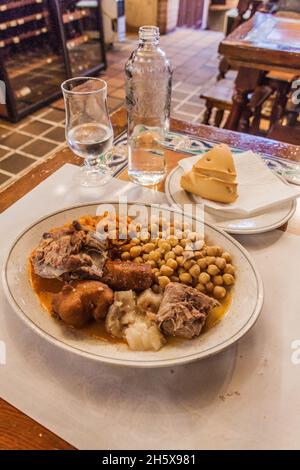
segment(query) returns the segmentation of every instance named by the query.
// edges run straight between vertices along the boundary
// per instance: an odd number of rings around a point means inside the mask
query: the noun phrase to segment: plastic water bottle
[[[172,68],[164,52],[159,46],[159,28],[154,26],[144,26],[139,29],[139,42],[138,47],[131,55],[125,67],[126,81],[126,103],[128,119],[128,173],[131,180],[142,185],[153,185],[162,181],[165,175],[165,158],[163,145],[165,134],[169,128],[169,122],[171,98],[172,74]]]

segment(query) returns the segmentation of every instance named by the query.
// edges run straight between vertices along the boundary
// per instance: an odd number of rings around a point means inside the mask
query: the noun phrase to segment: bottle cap
[[[158,40],[160,35],[159,29],[157,26],[147,25],[139,28],[139,38],[142,40]]]

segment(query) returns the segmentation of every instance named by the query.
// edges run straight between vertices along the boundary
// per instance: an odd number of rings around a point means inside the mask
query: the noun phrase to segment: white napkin
[[[234,203],[226,204],[207,200],[193,194],[195,201],[201,203],[210,208],[218,211],[229,212],[243,216],[249,216],[297,198],[300,194],[300,188],[289,184],[282,180],[274,173],[269,169],[260,156],[251,151],[247,151],[239,154],[233,154],[233,157],[237,172],[238,192],[239,197]],[[193,165],[202,157],[198,155],[180,160],[179,165],[185,172],[191,170]]]

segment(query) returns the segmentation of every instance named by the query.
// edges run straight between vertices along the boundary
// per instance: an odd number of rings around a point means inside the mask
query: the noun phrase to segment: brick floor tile
[[[15,174],[23,170],[27,167],[35,162],[35,160],[17,153],[15,153],[0,161],[0,169],[4,170],[11,173]]]

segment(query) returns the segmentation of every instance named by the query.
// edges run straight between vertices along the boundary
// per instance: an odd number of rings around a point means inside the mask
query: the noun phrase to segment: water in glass
[[[113,131],[107,108],[107,86],[106,82],[98,78],[86,77],[81,77],[68,80],[62,84],[62,88],[64,96],[66,112],[66,138],[69,145],[76,155],[84,158],[84,165],[81,176],[81,184],[85,186],[97,186],[106,183],[110,178],[110,172],[106,163],[106,153],[111,149],[113,142]]]

